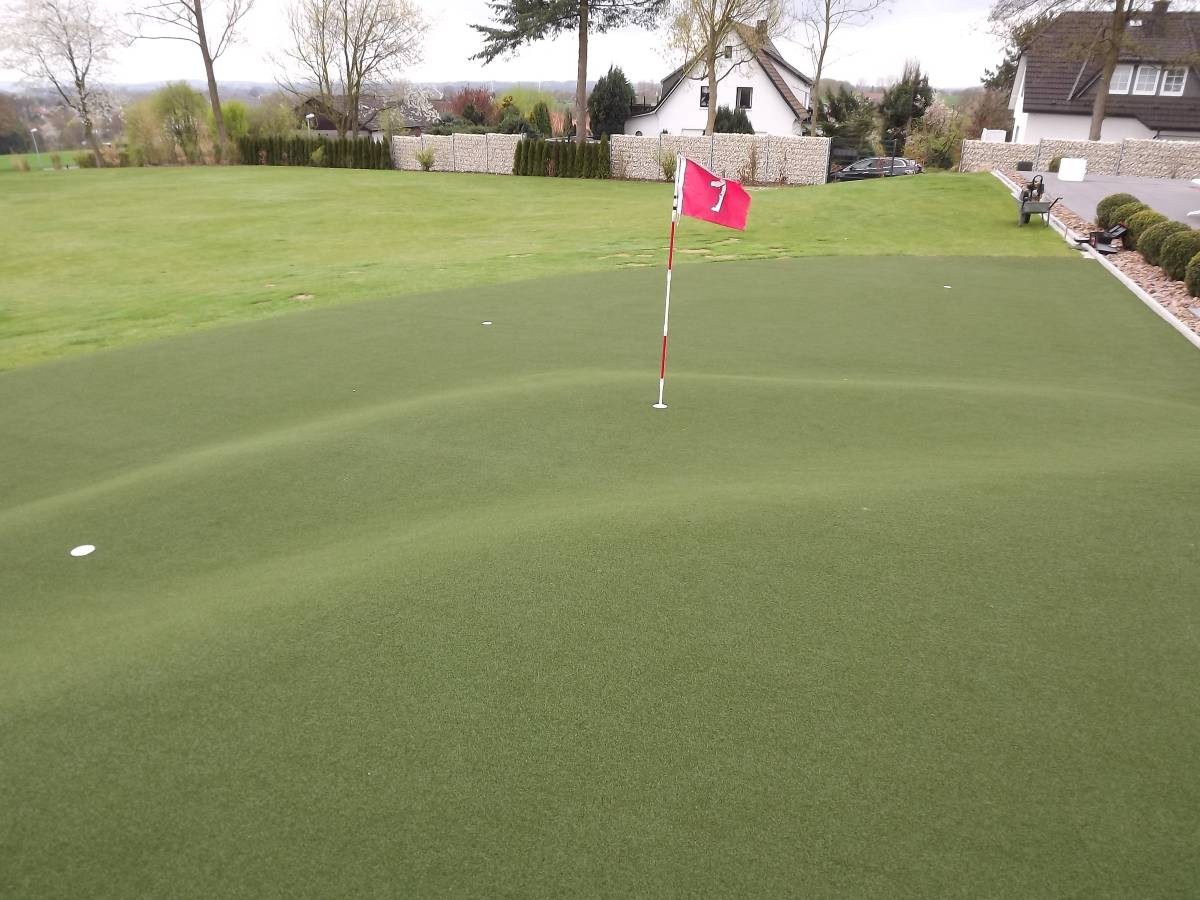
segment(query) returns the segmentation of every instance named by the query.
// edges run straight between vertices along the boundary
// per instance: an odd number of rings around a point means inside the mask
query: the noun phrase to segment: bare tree
[[[778,35],[786,29],[785,9],[779,0],[675,0],[671,10],[667,42],[670,49],[681,59],[685,77],[706,81],[708,88],[708,112],[705,133],[712,135],[716,119],[718,84],[745,62],[750,61],[772,35]]]
[[[399,75],[404,67],[419,61],[422,42],[427,26],[419,8],[407,0],[296,0],[287,12],[291,41],[284,54],[284,62],[289,70],[279,84],[295,96],[313,100],[321,113],[333,121],[341,137],[348,133],[357,138],[360,122],[360,106],[365,94]]]
[[[65,106],[78,115],[83,127],[84,138],[92,150],[98,167],[104,165],[93,119],[107,107],[107,95],[96,79],[110,61],[116,38],[115,25],[94,0],[25,0],[10,10],[2,47],[4,62],[31,79],[51,85]]]
[[[133,9],[131,15],[137,27],[136,38],[186,41],[198,47],[205,67],[210,102],[217,131],[221,157],[225,158],[228,139],[213,64],[237,38],[238,25],[253,6],[254,0],[216,0],[206,5],[205,0],[163,0],[159,2]],[[216,28],[210,32],[210,27],[215,24]]]
[[[889,4],[891,0],[799,0],[798,19],[803,35],[802,40],[810,55],[813,67],[812,106],[813,112],[812,127],[815,134],[821,113],[820,94],[822,78],[830,46],[840,28],[865,24],[881,9]]]
[[[1088,140],[1100,140],[1106,111],[1111,80],[1122,51],[1134,42],[1128,28],[1130,20],[1149,9],[1147,4],[1132,0],[994,0],[990,16],[992,22],[1003,30],[1010,30],[1042,19],[1045,28],[1061,13],[1072,11],[1093,11],[1107,13],[1106,17],[1100,15],[1097,29],[1082,46],[1059,49],[1078,56],[1085,60],[1095,58],[1100,66],[1100,79],[1096,89]],[[1196,3],[1176,3],[1176,7],[1194,8]]]

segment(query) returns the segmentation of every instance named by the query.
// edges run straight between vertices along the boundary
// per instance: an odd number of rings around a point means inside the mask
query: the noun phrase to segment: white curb
[[[1200,335],[1191,330],[1136,283],[1116,267],[1103,255],[1087,244],[1078,245],[1070,238],[1069,229],[1058,217],[1051,213],[1049,217],[1052,228],[1063,237],[1066,242],[1082,252],[1089,254],[1114,276],[1140,300],[1190,342],[1194,346],[1200,349]],[[1019,195],[1020,191],[1016,184],[998,170],[993,170],[992,174],[1010,189],[1015,199]]]

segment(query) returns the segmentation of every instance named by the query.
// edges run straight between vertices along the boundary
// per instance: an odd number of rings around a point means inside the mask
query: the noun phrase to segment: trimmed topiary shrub
[[[1118,193],[1104,198],[1097,204],[1096,225],[1103,230],[1112,226],[1117,221],[1111,217],[1118,208],[1130,203],[1139,202],[1137,198],[1127,193]]]
[[[1186,278],[1188,265],[1200,251],[1200,231],[1190,228],[1185,232],[1180,232],[1168,238],[1164,243],[1160,252],[1160,266],[1168,276],[1177,281],[1182,281]]]
[[[612,173],[611,162],[611,148],[608,134],[606,134],[601,137],[598,154],[597,168],[598,172],[597,177],[604,179],[610,178]]]
[[[1056,156],[1050,162],[1048,166],[1048,172],[1053,173],[1058,173],[1060,170],[1061,162],[1064,157]]]
[[[1155,265],[1160,265],[1160,254],[1162,246],[1169,237],[1179,232],[1189,230],[1189,226],[1184,223],[1173,221],[1164,221],[1147,228],[1137,239],[1137,249],[1148,263]]]
[[[523,167],[525,152],[525,141],[522,140],[517,143],[514,155],[514,160],[512,170],[512,175],[524,175]]]
[[[1130,217],[1126,223],[1129,230],[1123,239],[1126,249],[1137,249],[1142,235],[1152,226],[1166,222],[1167,217],[1151,209],[1146,209]]]
[[[1110,213],[1110,224],[1106,228],[1119,223],[1128,225],[1130,219],[1138,213],[1151,208],[1139,201],[1134,201],[1116,208]]]
[[[1200,253],[1192,258],[1187,267],[1185,282],[1188,290],[1193,297],[1200,298]]]

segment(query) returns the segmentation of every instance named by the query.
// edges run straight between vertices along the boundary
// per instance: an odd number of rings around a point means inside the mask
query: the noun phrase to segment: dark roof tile
[[[1027,52],[1023,109],[1028,112],[1090,115],[1101,71],[1096,44],[1110,17],[1108,13],[1070,12],[1061,15],[1042,30]],[[1120,56],[1122,62],[1178,63],[1191,66],[1193,78],[1200,76],[1200,13],[1168,12],[1156,18],[1149,12],[1142,15],[1142,26],[1131,26],[1130,37]],[[1151,130],[1200,130],[1200,96],[1167,97],[1112,94],[1108,97],[1107,116],[1136,118]]]

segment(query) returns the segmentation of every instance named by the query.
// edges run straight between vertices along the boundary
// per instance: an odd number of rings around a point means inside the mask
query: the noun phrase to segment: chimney
[[[759,38],[764,41],[768,38],[767,29],[767,20],[758,20],[756,27],[756,32]]]
[[[1144,24],[1147,26],[1146,30],[1149,35],[1159,35],[1164,32],[1166,23],[1165,19],[1170,5],[1170,0],[1157,0],[1153,4],[1150,12],[1145,18]]]

